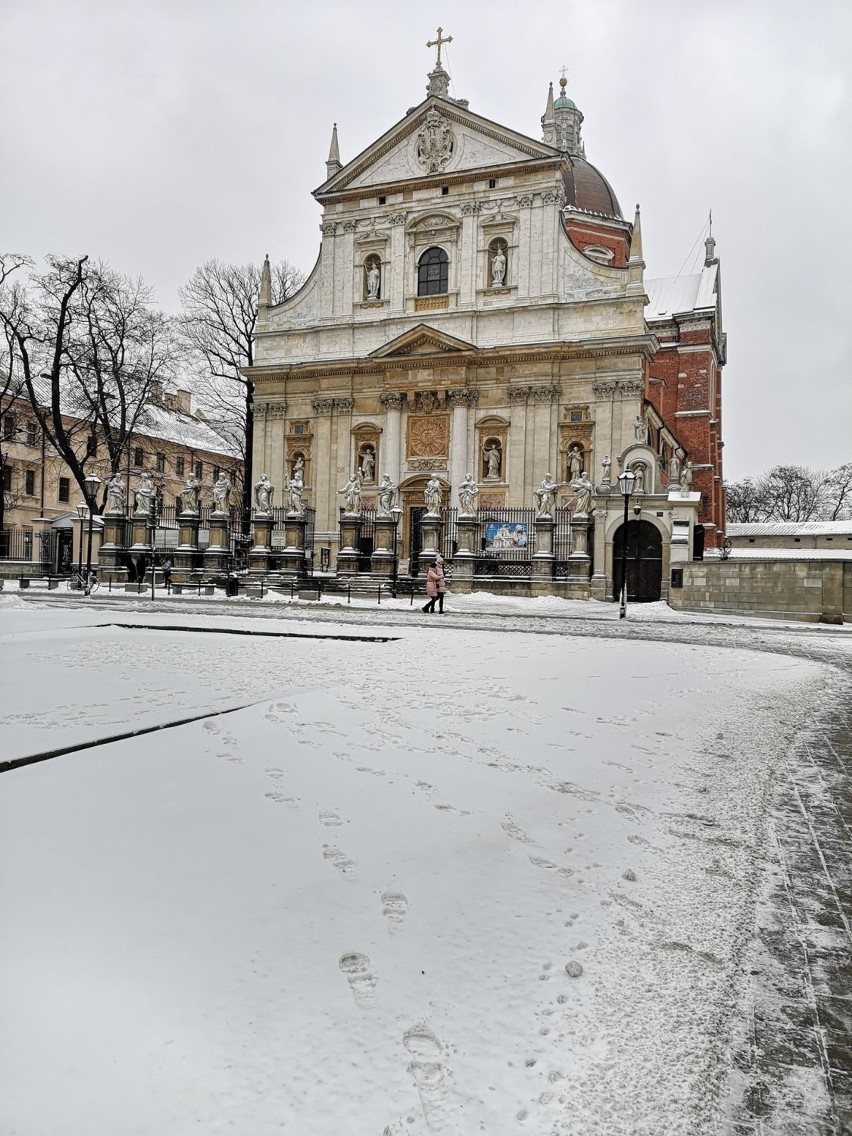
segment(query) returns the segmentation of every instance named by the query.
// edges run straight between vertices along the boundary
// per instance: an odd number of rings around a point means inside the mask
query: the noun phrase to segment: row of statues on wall
[[[150,517],[156,510],[158,490],[150,471],[143,471],[135,491],[134,504],[134,517]],[[127,492],[124,477],[116,471],[106,482],[107,499],[105,512],[124,515],[127,505]],[[181,513],[199,514],[202,482],[194,473],[190,473],[181,491]],[[233,485],[226,473],[221,472],[212,487],[214,512],[228,514]]]

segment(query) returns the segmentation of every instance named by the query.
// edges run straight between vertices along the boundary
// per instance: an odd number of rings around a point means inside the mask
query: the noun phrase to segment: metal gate
[[[629,602],[650,602],[661,599],[662,572],[662,536],[656,526],[648,521],[628,521],[626,551],[627,579],[627,598]],[[613,545],[613,598],[618,599],[621,593],[624,576],[623,572],[625,528],[623,524],[616,530]]]

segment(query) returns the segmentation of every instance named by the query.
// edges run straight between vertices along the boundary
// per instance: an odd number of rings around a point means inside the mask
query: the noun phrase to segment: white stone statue
[[[366,275],[367,285],[367,297],[368,301],[374,301],[378,299],[381,280],[381,272],[375,260],[370,262]]]
[[[150,516],[153,511],[156,493],[156,489],[152,479],[151,474],[146,471],[141,474],[139,483],[136,490],[135,503],[135,516]]]
[[[385,474],[383,477],[378,490],[378,516],[386,518],[392,515],[392,511],[398,500],[398,487],[394,484],[389,475]]]
[[[440,483],[436,477],[432,476],[427,483],[424,492],[424,498],[427,509],[427,513],[431,515],[439,515],[442,503],[442,492]]]
[[[575,517],[584,516],[588,516],[591,510],[592,504],[593,487],[591,481],[588,479],[586,471],[582,471],[579,478],[575,479],[571,484],[571,488],[575,495],[576,500]]]
[[[124,482],[120,473],[115,472],[107,482],[107,507],[106,511],[109,513],[124,513],[126,505],[126,492]]]
[[[536,504],[536,519],[552,519],[555,500],[555,494],[558,487],[551,474],[547,473],[534,493],[534,497]]]
[[[501,458],[502,457],[499,445],[495,442],[483,450],[483,455],[486,466],[486,478],[490,480],[498,480],[500,476]]]
[[[274,488],[267,476],[264,472],[255,487],[254,493],[256,506],[259,513],[266,514],[271,510],[274,493]]]
[[[685,493],[689,492],[692,488],[693,470],[693,466],[692,462],[688,460],[684,465],[680,474],[680,481],[681,491]]]
[[[680,461],[677,455],[672,455],[668,464],[668,473],[670,481],[675,482],[679,481],[681,472]]]
[[[643,414],[636,416],[634,427],[635,440],[640,443],[647,444],[649,436],[649,429],[647,417]]]
[[[192,473],[190,473],[181,491],[181,511],[184,513],[198,513],[199,507],[201,481]]]
[[[302,516],[304,513],[304,505],[302,497],[304,489],[304,484],[301,477],[294,477],[289,480],[287,487],[288,503],[288,513],[292,515],[297,515]]]
[[[361,459],[360,471],[362,481],[369,483],[373,482],[374,478],[375,460],[374,453],[371,447],[365,446],[362,450],[360,455]]]
[[[507,263],[505,254],[501,246],[497,250],[491,262],[492,287],[503,287],[504,285]]]
[[[343,488],[338,490],[338,494],[343,495],[345,504],[344,511],[347,515],[354,516],[361,516],[361,487],[357,476],[352,474]]]
[[[217,513],[227,513],[229,510],[229,505],[230,495],[232,491],[232,484],[226,473],[222,471],[213,486],[212,492],[214,504],[214,511]]]
[[[580,477],[583,470],[583,453],[579,446],[575,444],[570,447],[567,456],[567,466],[568,480],[573,481]]]
[[[461,515],[470,516],[475,515],[477,510],[477,502],[479,491],[477,484],[471,473],[467,473],[460,485],[458,495]]]
[[[641,462],[636,462],[631,468],[634,475],[634,480],[633,493],[644,493],[645,489],[644,482],[646,469],[645,464]]]
[[[611,459],[607,454],[602,461],[603,475],[602,479],[603,483],[611,483]]]
[[[293,462],[291,474],[293,479],[301,479],[304,483],[305,471],[305,462],[302,455],[298,455]]]

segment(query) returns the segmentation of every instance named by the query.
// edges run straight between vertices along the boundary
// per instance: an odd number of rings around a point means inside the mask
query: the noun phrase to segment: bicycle
[[[86,591],[86,575],[85,571],[74,570],[67,582],[67,588],[72,591]],[[90,571],[88,575],[88,594],[93,594],[99,589],[99,581],[95,572]]]

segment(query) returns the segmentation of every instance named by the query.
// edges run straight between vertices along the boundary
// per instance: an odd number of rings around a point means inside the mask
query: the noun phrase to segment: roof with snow
[[[715,309],[718,273],[718,263],[703,266],[702,272],[666,278],[645,279],[645,289],[649,301],[645,310],[645,315],[648,322],[671,319],[674,315]]]
[[[799,537],[852,535],[852,519],[845,520],[794,522],[734,523],[727,523],[726,528],[726,536],[731,537]]]
[[[160,405],[150,404],[145,408],[134,434],[171,442],[191,449],[202,450],[223,455],[234,456],[223,438],[209,425],[193,415],[188,415]]]

